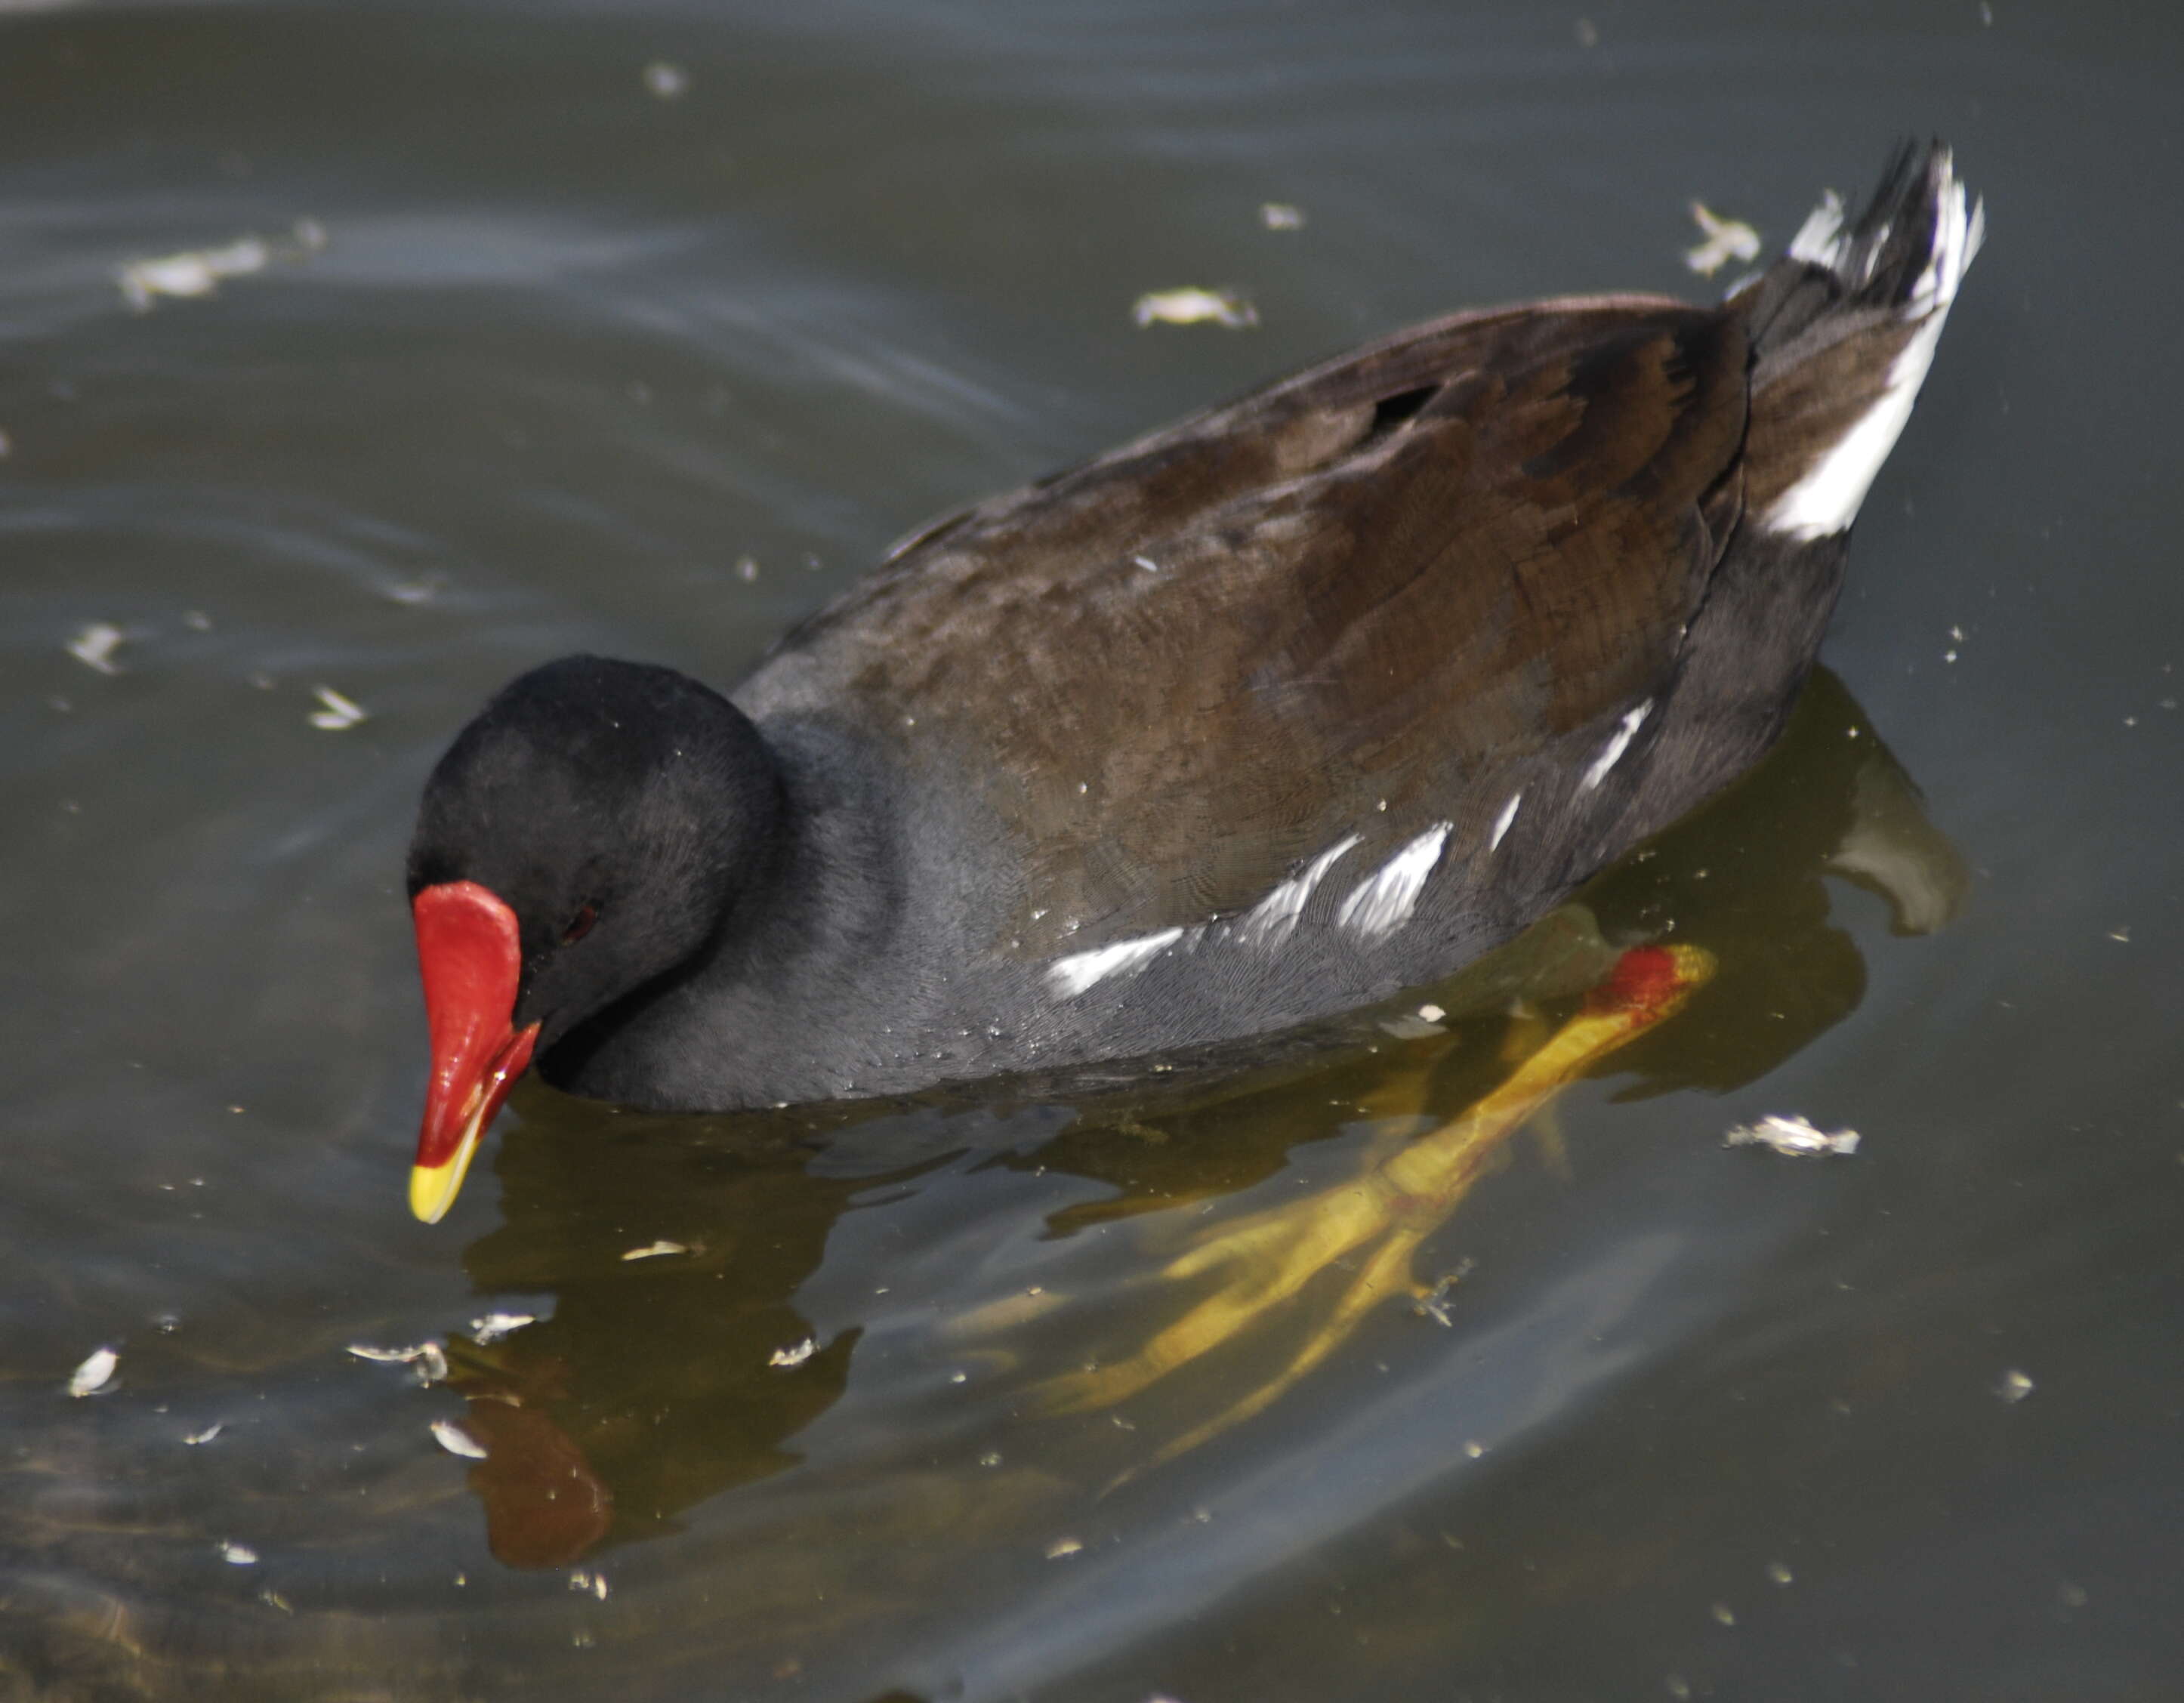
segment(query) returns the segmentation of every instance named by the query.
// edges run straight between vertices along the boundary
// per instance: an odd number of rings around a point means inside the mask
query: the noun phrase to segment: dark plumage
[[[1822,209],[1782,260],[1715,308],[1637,296],[1562,300],[1462,315],[1417,327],[928,528],[783,641],[728,699],[666,671],[582,657],[547,665],[498,695],[432,774],[410,860],[411,894],[475,882],[513,909],[522,959],[513,1025],[538,1024],[542,1071],[566,1088],[660,1108],[714,1108],[905,1090],[944,1079],[1134,1055],[1294,1025],[1442,975],[1524,927],[1589,875],[1748,768],[1782,726],[1837,596],[1848,524],[1907,411],[1981,226],[1939,146],[1904,153],[1854,226]]]

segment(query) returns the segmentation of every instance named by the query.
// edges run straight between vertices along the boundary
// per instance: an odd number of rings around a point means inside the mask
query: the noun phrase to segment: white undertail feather
[[[1945,155],[1942,161],[1934,234],[1929,260],[1901,310],[1903,320],[1919,327],[1895,359],[1881,392],[1858,422],[1769,509],[1762,522],[1768,530],[1807,543],[1841,532],[1852,523],[1875,479],[1908,421],[1964,274],[1984,241],[1984,203],[1967,203],[1966,193]],[[1789,252],[1796,258],[1833,268],[1845,254],[1841,203],[1830,193],[1794,238]],[[1878,238],[1867,246],[1868,272],[1882,244]],[[1844,280],[1853,287],[1870,279]]]
[[[1409,921],[1454,824],[1443,821],[1417,837],[1393,854],[1379,870],[1351,890],[1337,910],[1337,925],[1368,943],[1383,938]]]
[[[1814,209],[1791,241],[1787,252],[1791,258],[1833,270],[1841,249],[1840,237],[1845,208],[1840,197],[1834,190],[1826,190],[1819,204]]]

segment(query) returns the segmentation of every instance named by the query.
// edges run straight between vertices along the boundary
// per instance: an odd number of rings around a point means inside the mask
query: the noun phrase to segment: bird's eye
[[[589,932],[598,919],[598,907],[588,903],[582,906],[569,923],[560,937],[560,943],[564,945],[574,944]]]

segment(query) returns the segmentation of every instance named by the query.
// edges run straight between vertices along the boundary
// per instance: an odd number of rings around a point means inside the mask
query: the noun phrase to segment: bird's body
[[[577,1092],[660,1108],[710,1109],[903,1091],[945,1080],[1136,1055],[1287,1027],[1443,975],[1523,929],[1591,874],[1740,775],[1774,738],[1813,658],[1840,587],[1847,527],[1908,412],[1981,225],[1939,147],[1903,156],[1854,226],[1824,207],[1777,264],[1711,309],[1641,296],[1550,301],[1422,326],[929,528],[784,641],[726,700],[665,670],[574,658],[526,676],[467,729],[430,783],[410,868],[413,898],[479,889],[514,913],[464,938],[520,936],[510,1027],[535,1022],[543,1073]]]

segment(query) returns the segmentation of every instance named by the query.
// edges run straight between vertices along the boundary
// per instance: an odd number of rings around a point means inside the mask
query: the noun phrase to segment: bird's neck
[[[850,1096],[879,1088],[900,1068],[899,1038],[928,1030],[925,1019],[983,919],[961,893],[950,899],[946,872],[927,867],[948,852],[916,843],[901,779],[861,741],[818,721],[772,723],[762,731],[779,783],[779,804],[765,853],[702,948],[674,971],[619,1004],[542,1061],[542,1074],[556,1085],[585,1095],[663,1110],[763,1105]]]

